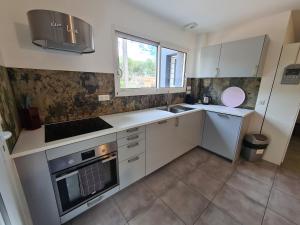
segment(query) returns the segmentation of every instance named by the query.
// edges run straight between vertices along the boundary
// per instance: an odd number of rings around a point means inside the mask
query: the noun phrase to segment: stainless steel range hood
[[[46,48],[81,53],[90,53],[95,52],[93,34],[91,25],[80,19],[64,13],[54,11],[46,10],[30,10],[27,14],[31,31],[32,38],[32,42],[36,45]]]

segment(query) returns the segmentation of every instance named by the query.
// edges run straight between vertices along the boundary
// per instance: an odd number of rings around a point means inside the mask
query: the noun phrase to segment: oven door
[[[112,153],[103,157],[94,159],[76,166],[67,169],[53,174],[52,179],[56,196],[56,198],[59,210],[61,216],[92,199],[117,186],[118,184],[118,180],[117,157],[116,153]]]

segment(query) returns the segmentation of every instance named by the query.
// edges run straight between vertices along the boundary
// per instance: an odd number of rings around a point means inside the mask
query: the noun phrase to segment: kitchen
[[[1,45],[1,113],[3,130],[11,131],[4,154],[8,170],[14,179],[9,180],[11,195],[16,201],[15,205],[3,204],[8,208],[0,213],[12,224],[154,224],[276,224],[299,224],[298,207],[298,192],[294,190],[299,184],[298,174],[282,182],[280,165],[283,161],[299,110],[297,99],[300,85],[292,85],[288,82],[296,82],[298,77],[289,73],[297,71],[297,66],[285,71],[285,65],[297,65],[299,33],[299,11],[287,11],[278,6],[278,12],[264,16],[254,16],[239,25],[231,24],[211,31],[197,20],[197,16],[181,25],[158,16],[153,12],[167,14],[158,10],[156,3],[150,4],[115,0],[110,2],[92,1],[80,9],[65,2],[58,6],[49,2],[22,2],[16,7],[11,3],[5,2],[1,12],[1,20],[7,31],[0,40],[7,45]],[[84,55],[69,51],[83,51],[80,47],[40,41],[41,36],[47,40],[46,29],[40,33],[49,15],[53,18],[70,18],[81,25],[68,31],[74,36],[81,34],[81,29],[85,28]],[[265,134],[271,142],[263,154],[264,161],[252,163],[239,158],[245,134]],[[57,29],[70,19],[50,23]],[[286,197],[290,192],[294,197],[288,202],[275,200]],[[3,195],[4,204],[10,194]],[[291,10],[300,6],[289,4]],[[278,101],[282,109],[278,109]]]

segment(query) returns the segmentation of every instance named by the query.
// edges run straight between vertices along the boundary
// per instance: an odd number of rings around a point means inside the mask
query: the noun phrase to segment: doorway
[[[288,170],[300,175],[300,113],[298,113],[298,116],[295,125],[290,141],[284,160],[281,166],[285,169],[289,169]]]

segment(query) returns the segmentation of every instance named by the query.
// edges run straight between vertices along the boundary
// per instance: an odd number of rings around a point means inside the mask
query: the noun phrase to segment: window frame
[[[151,38],[144,38],[140,35],[130,34],[129,33],[114,29],[113,31],[114,35],[113,41],[114,51],[114,60],[115,74],[114,78],[115,86],[115,96],[118,97],[126,96],[145,95],[163,94],[170,93],[179,93],[186,92],[186,69],[188,50],[179,47],[175,47],[174,45],[167,43],[162,43],[158,41],[155,41]],[[120,88],[120,80],[122,75],[120,75],[119,66],[118,37],[130,40],[152,45],[157,46],[156,69],[156,87],[152,88]],[[161,48],[165,48],[176,51],[184,53],[185,58],[183,68],[184,73],[183,76],[183,87],[173,87],[161,88],[159,83],[160,81],[161,54]]]

